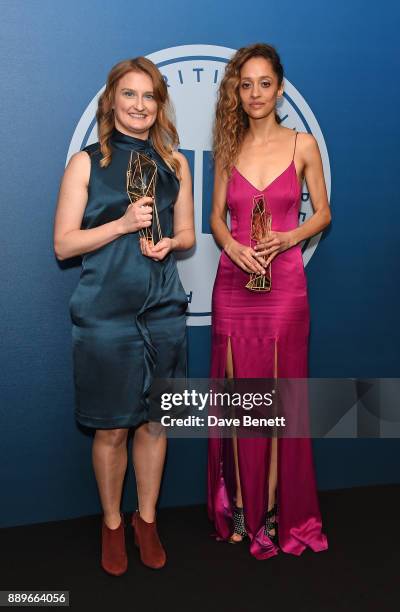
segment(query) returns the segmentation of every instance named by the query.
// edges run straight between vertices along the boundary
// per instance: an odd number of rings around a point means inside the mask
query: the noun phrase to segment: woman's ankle
[[[241,495],[236,495],[235,500],[235,504],[237,508],[243,508],[243,500]]]
[[[155,521],[156,517],[156,510],[153,508],[141,508],[139,505],[139,514],[142,520],[148,523],[152,523]]]
[[[109,513],[104,513],[103,518],[104,522],[108,528],[112,530],[116,529],[120,526],[122,519],[121,513],[119,512],[111,512]]]

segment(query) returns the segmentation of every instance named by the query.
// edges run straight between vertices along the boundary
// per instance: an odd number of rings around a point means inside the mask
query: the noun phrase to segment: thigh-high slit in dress
[[[306,378],[308,373],[309,310],[306,281],[300,245],[277,254],[271,265],[272,287],[270,292],[254,292],[244,288],[250,276],[237,266],[222,251],[213,292],[212,317],[212,345],[211,378],[225,378],[228,342],[231,348],[235,378]],[[265,535],[264,529],[268,500],[268,481],[271,446],[271,438],[243,438],[237,437],[239,469],[246,529],[250,539],[250,553],[259,560],[276,555],[279,549],[298,556],[308,547],[316,552],[327,549],[327,539],[323,533],[317,494],[311,440],[306,438],[278,438],[278,469],[277,491],[278,513],[278,547]],[[230,212],[232,237],[241,243],[248,245],[251,227],[251,215],[254,197],[262,192],[272,213],[272,231],[288,231],[297,227],[301,195],[301,187],[297,176],[293,153],[291,164],[261,192],[234,168],[228,184],[227,203]],[[227,540],[233,532],[233,513],[235,490],[235,477],[232,440],[216,437],[209,440],[208,469],[208,511],[219,539]]]

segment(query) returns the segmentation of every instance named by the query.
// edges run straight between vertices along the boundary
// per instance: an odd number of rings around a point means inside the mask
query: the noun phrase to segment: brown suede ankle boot
[[[101,565],[104,570],[108,573],[115,576],[120,576],[126,572],[128,565],[125,543],[124,522],[124,517],[121,512],[121,522],[118,528],[114,529],[110,529],[106,524],[103,516],[102,527],[102,552]]]
[[[138,546],[140,550],[140,557],[143,564],[153,569],[160,569],[166,564],[166,553],[160,541],[157,530],[156,521],[149,523],[142,519],[138,510],[132,515],[132,526],[134,530],[134,538],[136,546]]]

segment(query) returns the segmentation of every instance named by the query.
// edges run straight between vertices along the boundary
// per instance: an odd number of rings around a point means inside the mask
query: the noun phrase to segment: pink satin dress
[[[214,286],[212,305],[212,345],[211,378],[225,378],[228,338],[230,340],[235,378],[304,378],[308,376],[309,310],[306,281],[300,245],[276,255],[271,264],[272,286],[270,292],[253,292],[245,287],[250,275],[237,266],[222,252]],[[327,549],[327,538],[322,532],[322,524],[317,495],[311,440],[306,438],[278,438],[278,477],[277,492],[278,514],[278,547],[265,535],[264,529],[268,500],[268,482],[271,442],[270,438],[238,438],[238,458],[246,529],[250,539],[250,553],[258,559],[265,559],[277,554],[279,550],[299,556],[308,546],[315,552]],[[298,227],[301,193],[301,186],[297,176],[294,158],[297,136],[296,132],[292,161],[284,171],[260,192],[234,167],[231,174],[227,191],[227,204],[230,212],[232,237],[240,243],[249,245],[253,197],[262,193],[272,213],[272,231],[287,231]],[[227,540],[233,532],[233,515],[235,491],[235,482],[232,440],[215,437],[209,440],[208,467],[208,511],[219,539]]]

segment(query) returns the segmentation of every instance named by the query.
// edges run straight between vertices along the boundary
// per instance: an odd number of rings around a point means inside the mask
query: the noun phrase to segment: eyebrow
[[[136,90],[129,88],[125,87],[120,90],[122,91],[127,91],[131,92],[136,93]],[[151,90],[143,92],[146,94],[149,93],[154,94],[154,91],[152,90]]]
[[[271,79],[273,78],[269,75],[264,75],[260,77],[257,78],[259,79],[263,79],[267,78]],[[250,80],[255,80],[251,77],[244,76],[240,78],[243,80],[245,79]]]

